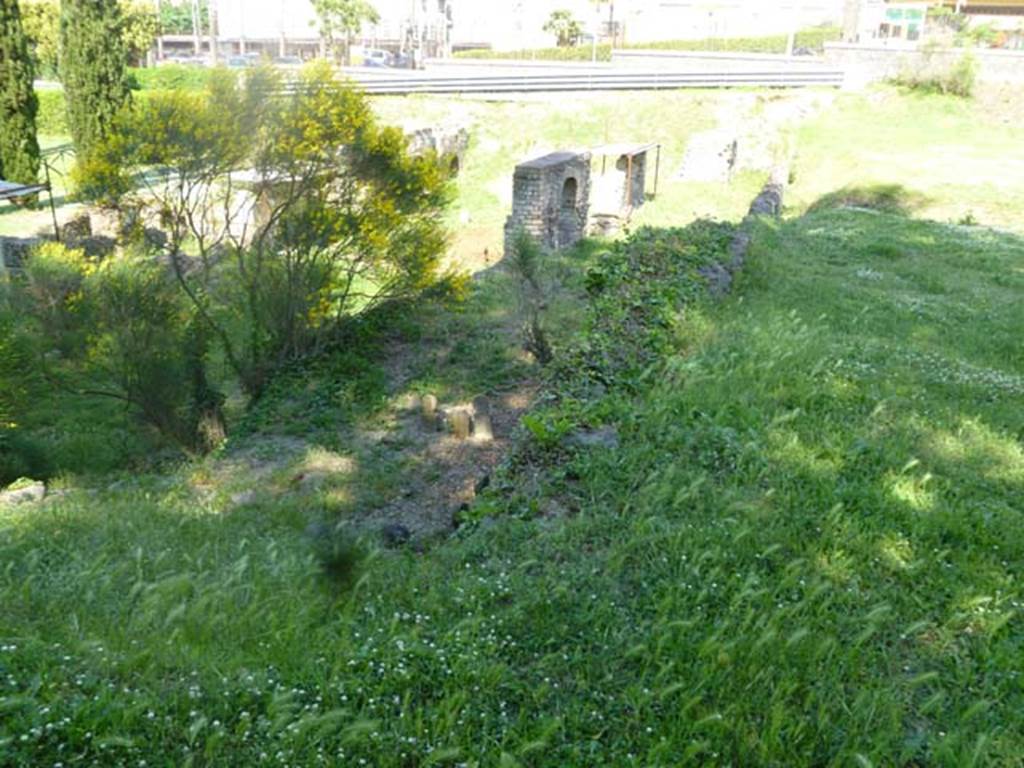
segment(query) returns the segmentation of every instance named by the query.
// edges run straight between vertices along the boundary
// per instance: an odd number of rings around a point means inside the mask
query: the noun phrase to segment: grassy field
[[[904,203],[915,215],[949,221],[974,220],[987,225],[1021,230],[1024,226],[1024,153],[1020,152],[1024,142],[1024,102],[1009,90],[983,89],[976,100],[921,96],[882,86],[865,93],[843,95],[834,109],[803,125],[798,136],[799,153],[790,205],[797,211],[805,210],[821,197],[843,187],[893,186],[902,188]]]
[[[1024,599],[1019,570],[1024,558],[1024,347],[1024,238],[1011,232],[955,223],[971,209],[984,224],[1014,225],[993,189],[1015,125],[991,121],[991,150],[983,151],[959,101],[905,96],[886,90],[844,98],[804,136],[789,217],[757,225],[751,259],[730,297],[710,301],[700,269],[725,256],[730,228],[699,223],[677,231],[703,205],[733,219],[755,178],[710,195],[681,183],[646,212],[659,227],[618,243],[590,243],[543,264],[557,361],[544,373],[518,353],[515,280],[505,267],[486,269],[466,306],[394,323],[392,334],[293,371],[242,424],[227,449],[212,457],[103,476],[58,478],[43,504],[0,509],[0,765],[385,766],[1016,766],[1024,750]],[[414,456],[394,414],[408,395],[432,390],[448,401],[520,389],[526,382],[541,391],[513,451],[450,536],[390,550],[350,525],[438,470]],[[457,211],[468,258],[492,242],[510,159],[579,135],[586,141],[630,139],[643,123],[616,125],[600,99],[577,129],[558,104],[393,101],[386,108],[426,115],[468,111],[479,126]],[[838,141],[868,106],[917,118],[918,144],[904,124],[862,123],[859,135],[880,160],[877,171]],[[711,120],[680,94],[680,129],[661,127],[670,155]],[[963,167],[959,180],[932,164],[915,173],[932,143]],[[525,126],[513,147],[495,143],[511,124]]]

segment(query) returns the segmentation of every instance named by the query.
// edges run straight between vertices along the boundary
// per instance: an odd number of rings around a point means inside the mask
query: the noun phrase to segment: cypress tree
[[[88,154],[92,147],[105,137],[114,118],[130,98],[127,74],[128,53],[122,37],[122,14],[117,0],[62,0],[60,31],[61,35],[60,68],[66,96],[69,124],[73,140],[80,155]]]
[[[38,101],[34,88],[34,72],[27,41],[24,32],[17,0],[0,0],[0,178],[26,184],[37,183],[40,159],[36,131],[36,116],[38,109]]]

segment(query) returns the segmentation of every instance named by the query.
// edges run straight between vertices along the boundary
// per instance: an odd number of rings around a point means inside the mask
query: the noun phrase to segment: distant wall
[[[918,71],[929,68],[942,69],[953,66],[966,54],[972,54],[978,63],[978,78],[980,82],[1001,83],[1024,83],[1024,51],[948,49],[930,52],[922,50],[866,44],[825,43],[825,61],[829,67],[846,71],[848,84],[862,85],[895,77],[908,71]]]
[[[773,54],[675,51],[640,49],[615,49],[612,55],[613,63],[620,65],[638,66],[647,69],[657,69],[684,70],[688,72],[736,72],[804,70],[811,69],[820,70],[823,66],[823,59],[815,56],[791,56]]]

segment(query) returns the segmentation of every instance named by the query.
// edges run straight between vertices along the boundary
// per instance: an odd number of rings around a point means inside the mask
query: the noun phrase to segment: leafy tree
[[[312,0],[323,43],[332,47],[339,38],[344,41],[346,62],[349,60],[352,37],[360,31],[365,23],[379,23],[379,14],[369,0]]]
[[[577,45],[583,34],[582,25],[573,17],[571,12],[567,10],[557,10],[552,12],[548,20],[543,27],[543,31],[556,35],[557,47],[572,47]]]
[[[116,115],[129,102],[130,94],[127,76],[128,51],[123,38],[123,17],[118,0],[63,0],[60,24],[61,46],[61,73],[66,95],[69,121],[72,137],[81,156],[87,155],[106,135]]]
[[[171,35],[192,35],[194,28],[192,10],[192,3],[187,0],[174,2],[165,0],[161,5],[159,19],[160,30],[162,34]],[[209,4],[206,0],[202,0],[199,4],[199,29],[209,29]]]
[[[37,181],[40,161],[35,122],[38,109],[38,101],[34,89],[34,73],[27,41],[21,21],[17,0],[0,0],[0,177],[23,183],[33,183]]]
[[[122,36],[130,59],[137,63],[141,64],[145,62],[147,55],[153,47],[160,29],[160,21],[153,3],[149,0],[120,0],[123,20],[123,29]]]
[[[109,137],[79,170],[80,188],[123,216],[159,222],[164,232],[162,250],[180,290],[246,394],[258,399],[273,374],[294,359],[319,352],[340,340],[353,317],[389,302],[410,301],[450,283],[440,269],[447,238],[440,220],[449,192],[447,165],[434,156],[412,157],[400,130],[378,126],[363,95],[337,79],[326,62],[304,70],[290,96],[267,97],[282,90],[282,82],[272,69],[257,69],[241,83],[221,72],[212,79],[207,91],[158,94],[125,112]]]
[[[29,43],[37,73],[45,77],[54,78],[58,77],[59,51],[60,4],[58,0],[22,0],[21,4],[23,24]]]

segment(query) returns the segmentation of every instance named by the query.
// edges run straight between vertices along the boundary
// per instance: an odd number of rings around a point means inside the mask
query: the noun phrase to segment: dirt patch
[[[406,470],[396,480],[396,492],[391,500],[378,508],[368,511],[353,523],[368,532],[389,530],[398,525],[408,530],[414,540],[428,539],[452,530],[455,516],[465,505],[470,504],[487,483],[491,474],[509,452],[516,427],[533,400],[537,390],[536,382],[526,381],[507,393],[485,398],[486,402],[441,404],[441,408],[487,411],[493,436],[474,435],[462,440],[433,421],[424,419],[419,402],[412,398],[405,398],[388,439],[404,446],[399,457]]]

